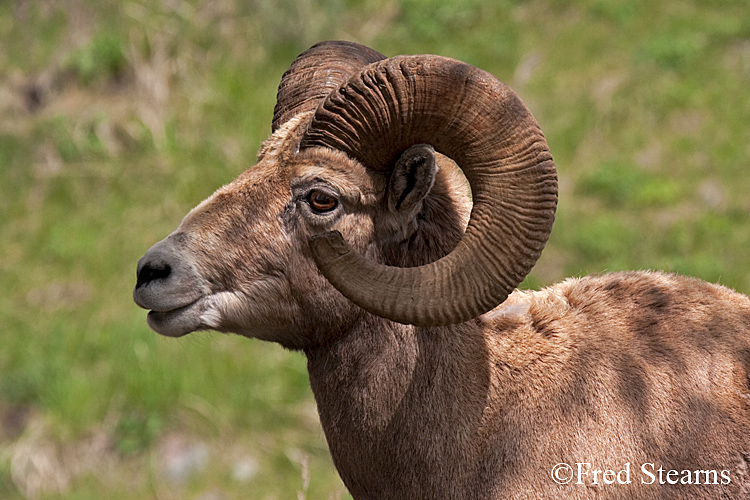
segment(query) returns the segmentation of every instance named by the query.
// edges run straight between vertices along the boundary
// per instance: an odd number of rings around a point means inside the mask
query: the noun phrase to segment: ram
[[[345,42],[325,42],[312,47],[295,60],[281,81],[270,138],[261,146],[257,164],[193,209],[170,236],[153,246],[138,263],[135,303],[148,310],[148,325],[163,335],[178,336],[207,328],[275,342],[306,355],[310,381],[333,462],[355,499],[750,498],[750,299],[720,286],[685,277],[649,272],[628,272],[571,279],[537,292],[514,290],[539,258],[552,226],[557,200],[557,174],[542,131],[521,100],[493,75],[462,62],[433,55],[385,57],[367,47]]]

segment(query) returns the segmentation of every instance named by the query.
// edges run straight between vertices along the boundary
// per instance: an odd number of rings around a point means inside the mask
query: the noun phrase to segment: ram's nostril
[[[171,265],[163,263],[146,262],[137,272],[137,278],[136,289],[155,280],[168,278],[171,272]]]

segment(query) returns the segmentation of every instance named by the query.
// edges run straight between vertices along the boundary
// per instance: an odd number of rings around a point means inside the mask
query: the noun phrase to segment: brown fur
[[[323,227],[337,229],[354,248],[371,258],[391,265],[416,266],[436,259],[453,249],[464,231],[470,207],[465,182],[451,162],[442,158],[435,183],[414,224],[386,211],[387,177],[370,172],[343,154],[320,148],[293,153],[309,114],[285,124],[263,147],[257,165],[190,212],[174,234],[161,243],[159,252],[184,258],[187,277],[173,276],[195,285],[205,297],[190,309],[200,311],[200,327],[231,331],[303,351],[308,359],[310,380],[334,463],[355,499],[662,499],[742,499],[750,496],[750,298],[694,279],[656,273],[636,272],[571,279],[537,292],[515,292],[499,307],[468,323],[442,328],[417,328],[370,315],[346,300],[318,272],[308,246],[309,236]],[[630,484],[595,483],[558,485],[550,475],[557,463],[590,463],[592,469],[631,469]],[[641,465],[651,463],[673,471],[728,470],[729,484],[689,485],[642,484]],[[316,182],[338,191],[343,212],[330,221],[307,215],[301,193]],[[139,297],[144,308],[159,301],[144,293]]]
[[[617,498],[640,499],[683,498],[745,498],[750,489],[746,469],[750,460],[750,338],[750,300],[725,288],[678,276],[632,272],[570,280],[539,292],[515,292],[507,302],[476,322],[440,329],[413,328],[370,317],[333,345],[307,350],[311,381],[335,464],[355,498]],[[554,465],[561,463],[591,463],[593,468],[621,470],[630,462],[632,484],[580,484],[557,485],[549,475]],[[639,469],[650,462],[667,470],[727,470],[731,484],[687,485],[640,484],[651,479]]]

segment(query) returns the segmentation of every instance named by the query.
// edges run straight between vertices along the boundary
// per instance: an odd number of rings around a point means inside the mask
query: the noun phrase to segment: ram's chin
[[[294,319],[299,316],[294,303],[284,303],[282,298],[277,300],[272,293],[224,291],[203,298],[203,310],[200,317],[200,329],[208,329],[223,333],[231,333],[250,338],[279,343],[283,346],[292,349],[300,348],[300,337],[298,333],[298,326]]]
[[[201,299],[192,303],[179,308],[168,311],[149,311],[147,318],[148,325],[155,331],[161,335],[172,337],[180,337],[192,332],[206,328],[201,319],[203,307]]]

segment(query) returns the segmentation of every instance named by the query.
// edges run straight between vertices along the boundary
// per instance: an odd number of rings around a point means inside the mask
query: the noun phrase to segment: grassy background
[[[435,53],[461,59],[490,71],[515,88],[535,114],[547,136],[560,174],[561,200],[551,241],[525,286],[540,287],[572,275],[623,269],[660,269],[692,275],[750,293],[750,17],[746,0],[531,0],[373,0],[215,0],[211,2],[128,0],[5,0],[0,7],[0,269],[0,498],[122,499],[349,498],[330,462],[308,385],[303,356],[257,341],[202,332],[177,341],[161,338],[146,328],[145,315],[130,300],[137,260],[149,246],[169,233],[191,207],[253,163],[259,143],[268,135],[278,79],[296,55],[321,39],[348,39],[369,45],[386,54]]]

